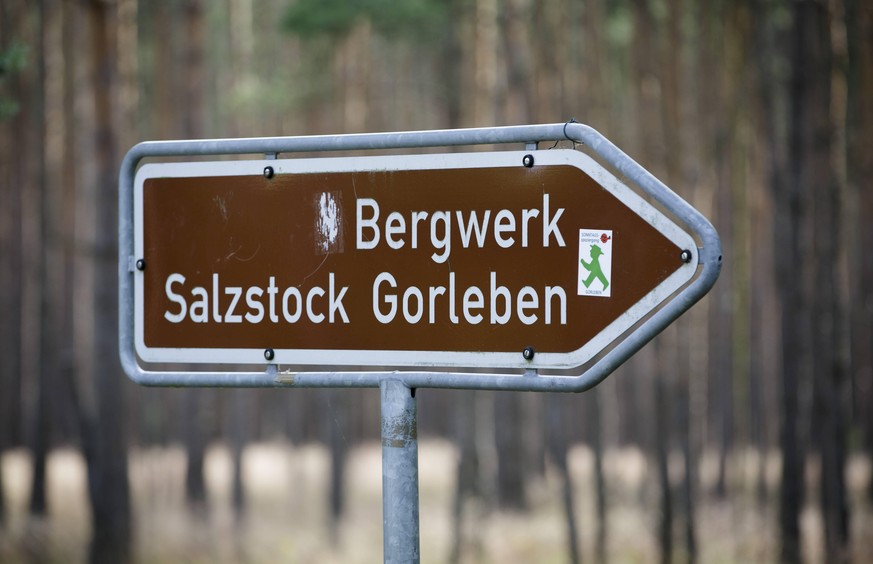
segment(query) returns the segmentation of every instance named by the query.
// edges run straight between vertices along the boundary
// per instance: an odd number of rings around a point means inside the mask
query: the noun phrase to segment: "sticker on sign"
[[[611,297],[611,289],[610,282],[612,270],[612,230],[599,230],[581,229],[579,233],[579,277],[577,291],[578,295],[605,297]]]
[[[134,274],[134,329],[137,354],[146,362],[273,363],[292,365],[427,367],[575,368],[589,361],[696,276],[698,251],[691,236],[587,155],[570,149],[549,151],[147,164],[137,170],[134,185],[134,250],[146,267]],[[534,166],[522,164],[532,154]]]

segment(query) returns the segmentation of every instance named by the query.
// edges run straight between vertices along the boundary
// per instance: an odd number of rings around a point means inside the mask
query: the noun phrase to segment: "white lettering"
[[[377,222],[379,215],[379,206],[375,199],[365,198],[356,200],[356,213],[357,217],[356,226],[357,249],[374,249],[380,240],[380,231]],[[362,214],[364,206],[370,207],[373,211],[373,216],[369,219],[363,219]],[[363,228],[368,228],[372,230],[374,236],[369,240],[365,241],[363,237]]]
[[[199,296],[201,299],[193,303],[190,308],[190,317],[193,322],[198,323],[205,323],[209,322],[208,293],[204,287],[194,287],[191,292],[192,296]]]
[[[264,318],[264,309],[262,304],[259,299],[255,299],[255,294],[259,297],[263,296],[263,289],[259,287],[254,286],[247,289],[246,294],[246,302],[250,311],[245,314],[246,321],[250,323],[260,323]],[[257,311],[257,313],[252,314],[252,311]],[[271,276],[271,283],[273,279]]]
[[[232,297],[231,302],[225,314],[225,323],[242,323],[242,315],[234,313],[237,304],[242,294],[242,287],[225,287],[225,295],[231,295]]]
[[[418,238],[418,223],[424,220],[428,217],[428,212],[412,211],[412,240],[411,244],[412,248],[417,248]]]
[[[490,272],[490,323],[503,325],[507,323],[511,316],[511,294],[505,286],[498,286],[496,280],[496,272]],[[497,314],[497,302],[502,296],[504,305],[502,314]]]
[[[497,281],[497,272],[491,271],[488,286],[483,288],[474,285],[456,288],[456,273],[448,272],[448,284],[424,287],[400,285],[394,275],[388,272],[381,272],[374,281],[372,295],[372,306],[374,315],[381,324],[394,323],[400,312],[407,323],[417,324],[427,317],[427,323],[434,324],[447,313],[449,322],[456,325],[462,322],[472,325],[477,325],[487,321],[492,326],[509,324],[513,318],[513,308],[518,319],[526,325],[533,325],[544,318],[546,324],[551,324],[553,319],[565,326],[567,318],[566,306],[567,302],[565,288],[558,286],[545,286],[542,293],[530,286],[523,287],[517,294]],[[447,300],[439,300],[438,296],[446,296]],[[456,312],[460,307],[460,317]]]
[[[557,212],[550,220],[549,215],[549,194],[543,194],[543,247],[549,247],[549,239],[551,235],[555,236],[556,241],[560,247],[566,246],[564,240],[557,223],[565,208],[558,208]]]
[[[416,286],[411,286],[404,292],[403,299],[403,313],[404,317],[408,323],[413,324],[418,323],[422,317],[423,313],[423,296],[420,290]],[[414,314],[410,308],[410,304],[411,298],[414,298],[417,303]]]
[[[449,276],[449,318],[452,324],[459,324],[459,319],[456,313],[455,306],[455,273],[450,271]]]
[[[519,292],[517,298],[517,304],[516,308],[519,319],[526,325],[530,325],[536,322],[538,318],[536,314],[529,315],[524,310],[538,308],[539,303],[536,291],[531,286],[524,286]]]
[[[309,290],[306,300],[306,312],[310,321],[317,324],[323,322],[325,318],[324,314],[315,314],[313,308],[313,300],[315,296],[324,296],[325,292],[323,288],[316,286]]]
[[[212,303],[213,320],[218,323],[222,323],[222,319],[219,308],[219,275],[216,273],[214,273],[212,279],[212,288],[213,292],[212,294],[213,298]]]
[[[471,312],[475,309],[482,309],[484,304],[484,297],[481,290],[475,286],[471,286],[464,292],[463,305],[463,310],[464,316],[467,322],[474,325],[479,323],[483,320],[483,316],[480,314],[472,314]]]
[[[523,209],[522,212],[522,247],[527,248],[528,246],[528,224],[530,219],[539,216],[539,210],[535,209]]]
[[[223,287],[218,273],[212,273],[211,296],[208,289],[198,286],[191,289],[187,300],[184,291],[185,277],[178,273],[171,274],[165,282],[165,293],[170,304],[177,304],[166,309],[164,316],[170,323],[181,323],[187,318],[196,323],[242,323],[259,324],[269,318],[270,322],[279,323],[280,315],[287,323],[297,323],[305,313],[307,319],[313,323],[321,323],[327,320],[331,323],[351,323],[343,301],[350,287],[338,285],[334,272],[329,272],[326,286],[313,286],[306,291],[305,299],[298,287],[291,286],[283,289],[280,304],[276,299],[280,291],[275,276],[268,277],[268,286],[231,286]],[[326,298],[319,303],[318,297]],[[225,305],[224,314],[220,313]],[[270,296],[266,301],[264,295]]]
[[[447,289],[443,286],[439,286],[433,287],[432,285],[429,289],[429,323],[434,325],[435,321],[435,303],[437,295],[445,295]]]
[[[389,247],[396,250],[404,246],[405,242],[403,239],[394,239],[394,235],[401,235],[405,233],[406,229],[406,223],[403,215],[398,212],[391,212],[386,219],[385,228],[385,239]]]
[[[505,249],[513,247],[518,240],[516,236],[520,227],[520,241],[523,248],[529,247],[533,219],[542,218],[542,243],[544,249],[554,243],[565,248],[566,243],[560,228],[560,220],[566,208],[552,206],[549,193],[543,193],[541,209],[500,210],[495,214],[489,209],[484,210],[398,211],[388,213],[383,225],[378,224],[381,213],[379,204],[374,198],[360,198],[356,200],[357,219],[356,238],[358,249],[372,249],[378,247],[384,232],[384,239],[389,249],[400,250],[408,244],[411,249],[419,249],[421,224],[429,222],[430,243],[434,250],[430,259],[439,264],[446,263],[450,256],[453,236],[465,250],[473,247],[484,248],[493,223],[493,237],[498,246]],[[457,233],[452,232],[452,217],[457,224]]]
[[[392,288],[397,288],[397,283],[393,276],[386,272],[382,272],[375,279],[373,287],[373,311],[376,318],[380,323],[386,324],[391,322],[396,314],[397,306],[397,298],[393,295],[385,295],[385,303],[389,305],[389,313],[383,314],[379,307],[379,297],[380,293],[379,288],[382,283],[386,283]]]
[[[339,294],[335,294],[335,277],[332,271],[329,275],[329,322],[334,323],[336,313],[339,313],[344,323],[348,325],[349,319],[342,303],[342,299],[348,289],[347,285],[343,287]]]
[[[507,232],[515,232],[516,227],[514,215],[508,210],[504,209],[497,213],[494,224],[494,231],[495,239],[498,245],[503,248],[508,248],[512,246],[515,241],[513,237],[504,237],[503,234]]]
[[[300,292],[297,288],[292,286],[287,288],[283,294],[282,301],[282,311],[284,319],[289,323],[296,323],[300,318],[302,314],[302,296]],[[289,298],[293,296],[296,303],[295,309],[293,315],[288,308]]]
[[[560,320],[560,325],[566,325],[566,294],[564,288],[560,286],[547,286],[545,289],[545,299],[544,301],[546,305],[545,314],[545,324],[551,324],[552,315],[551,298],[553,297],[557,297],[559,302]]]
[[[183,284],[185,283],[185,278],[182,274],[174,273],[167,277],[165,288],[165,292],[169,300],[174,303],[179,305],[180,309],[179,313],[175,314],[171,314],[168,310],[164,314],[165,318],[172,323],[179,323],[186,317],[187,309],[187,303],[183,297],[173,292],[171,286],[176,283]]]
[[[451,250],[451,241],[450,216],[449,212],[440,211],[433,213],[431,221],[431,241],[435,249],[439,250],[443,249],[443,254],[432,253],[431,258],[437,263],[443,263],[447,260]],[[443,236],[441,239],[437,237],[437,229],[436,224],[440,221],[444,224]]]
[[[475,210],[470,213],[465,230],[464,226],[462,212],[457,210],[456,214],[463,248],[470,248],[471,236],[475,232],[476,242],[481,249],[484,245],[486,232],[490,217],[491,211],[487,210],[484,212],[482,222],[478,222],[477,212]]]
[[[278,293],[278,289],[275,284],[275,276],[270,276],[268,285],[267,292],[269,296],[269,315],[270,321],[274,323],[278,323],[279,319],[276,312],[275,303],[275,297]]]

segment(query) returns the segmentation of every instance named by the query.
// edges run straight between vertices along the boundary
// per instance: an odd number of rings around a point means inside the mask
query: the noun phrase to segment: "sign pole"
[[[417,417],[417,405],[414,391],[398,380],[385,379],[380,382],[381,410],[383,529],[384,563],[413,562],[417,564],[420,560],[419,523],[419,495]]]

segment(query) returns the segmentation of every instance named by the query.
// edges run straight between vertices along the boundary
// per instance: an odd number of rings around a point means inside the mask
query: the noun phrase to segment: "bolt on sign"
[[[567,370],[587,363],[691,280],[698,269],[698,248],[690,235],[590,157],[576,150],[543,151],[145,164],[137,170],[134,182],[134,334],[137,355],[146,362],[158,362],[417,367],[487,367]]]

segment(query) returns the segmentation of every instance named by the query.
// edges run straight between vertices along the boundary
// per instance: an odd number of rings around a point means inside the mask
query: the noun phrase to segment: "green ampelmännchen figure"
[[[589,275],[587,279],[582,282],[588,289],[595,279],[601,281],[604,291],[609,286],[609,282],[603,272],[598,258],[604,254],[602,250],[597,244],[592,244],[590,250],[590,255],[591,261],[587,262],[583,259],[579,260],[585,269],[589,271]]]

